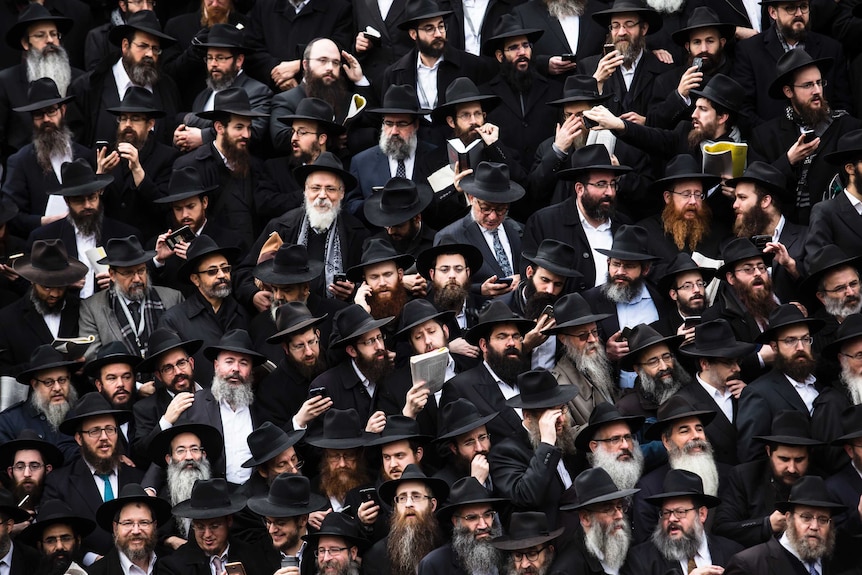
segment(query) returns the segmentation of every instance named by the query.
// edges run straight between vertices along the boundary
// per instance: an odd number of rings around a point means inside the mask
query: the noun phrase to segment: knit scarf
[[[325,287],[334,282],[335,274],[344,272],[343,265],[341,244],[339,235],[337,229],[339,221],[337,217],[330,226],[327,232],[326,244],[324,256],[325,267],[324,271]],[[306,213],[304,214],[296,244],[307,246],[308,242],[309,233],[315,233],[309,229],[310,227]],[[333,297],[328,290],[324,290],[328,297]]]
[[[128,350],[143,357],[146,355],[149,336],[156,326],[165,310],[164,305],[155,289],[150,289],[145,299],[140,302],[140,316],[142,320],[142,325],[132,326],[129,320],[131,313],[122,298],[117,296],[113,288],[108,293],[108,303],[120,327],[124,342]]]

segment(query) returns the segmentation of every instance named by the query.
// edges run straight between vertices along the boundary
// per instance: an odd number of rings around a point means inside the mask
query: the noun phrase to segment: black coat
[[[718,21],[733,24],[741,27],[752,28],[754,27],[750,21],[742,0],[694,0],[693,5],[704,5],[709,7],[714,10],[718,17]],[[770,21],[766,5],[761,6],[761,24],[767,27]]]
[[[653,97],[646,115],[646,125],[667,129],[673,129],[678,122],[690,119],[691,113],[697,97],[693,95],[690,96],[690,104],[686,104],[677,90],[682,76],[689,67],[687,53],[683,61],[674,60],[680,64],[656,77],[653,89]],[[730,75],[732,61],[728,52],[724,50],[724,60],[713,73],[713,76],[718,73]],[[705,75],[698,89],[703,89],[708,83],[711,77]],[[661,31],[665,31],[666,22]]]
[[[382,85],[385,69],[412,49],[416,45],[410,37],[408,31],[399,29],[397,25],[403,17],[408,0],[394,0],[384,21],[382,17],[377,0],[353,0],[353,6],[354,40],[357,32],[364,32],[369,25],[381,33],[380,45],[374,45],[358,57],[364,73],[374,87]],[[354,52],[353,41],[347,51]]]
[[[856,510],[862,493],[862,478],[852,463],[848,463],[836,473],[827,478],[825,482],[828,490],[834,499],[845,505],[846,510],[839,514],[835,514],[833,524],[846,533],[856,535],[862,533],[862,519]]]
[[[694,380],[676,393],[679,397],[684,397],[692,406],[696,410],[708,410],[716,412],[716,416],[705,428],[704,432],[712,447],[716,460],[729,465],[734,465],[738,464],[737,453],[737,431],[733,423],[729,421],[713,399],[698,381]],[[737,410],[737,399],[732,399],[734,415]]]
[[[273,553],[271,545],[267,548],[262,549],[257,545],[253,546],[231,536],[228,541],[228,546],[227,562],[241,562],[247,575],[256,575],[271,574],[280,567],[277,554]],[[156,575],[211,575],[212,571],[209,564],[209,558],[194,541],[190,541],[173,553],[159,561]]]
[[[617,305],[606,297],[600,286],[587,289],[582,294],[594,314],[609,314],[611,316],[597,322],[601,340],[605,341],[623,327],[632,328],[636,326],[620,326],[617,314]],[[658,291],[650,282],[645,282],[646,288],[660,317],[674,312],[674,308],[665,296]]]
[[[89,575],[126,575],[120,562],[119,552],[116,546],[111,546],[110,550],[100,559],[85,569]],[[153,573],[159,573],[160,562],[157,556],[153,568]]]
[[[44,414],[36,411],[28,399],[14,404],[0,413],[0,442],[5,443],[16,439],[21,430],[30,429],[37,433],[40,438],[58,447],[63,454],[64,462],[68,463],[76,458],[79,454],[79,447],[72,437],[56,430],[49,424]]]
[[[797,268],[802,265],[801,277],[805,276],[803,259],[805,246],[805,239],[808,227],[785,220],[784,226],[778,240],[786,247],[789,254],[797,263]],[[771,266],[772,270],[773,289],[780,301],[797,301],[800,296],[798,288],[799,279],[792,277],[785,267],[773,261]],[[820,332],[818,339],[823,336]]]
[[[725,567],[725,575],[748,575],[752,574],[765,575],[805,575],[809,573],[808,566],[802,563],[781,545],[778,540],[773,538],[766,542],[741,551],[730,560]],[[821,575],[831,575],[835,572],[831,567],[830,560],[824,557]]]
[[[452,548],[451,543],[447,543],[428,554],[420,561],[416,575],[472,575],[465,571],[456,557]]]
[[[276,369],[265,377],[257,386],[255,390],[256,401],[265,414],[265,418],[279,427],[292,429],[292,419],[309,397],[309,381],[297,371],[293,365],[285,358],[282,351],[282,358]]]
[[[145,453],[152,439],[161,431],[158,424],[159,420],[165,413],[173,398],[162,384],[157,384],[155,393],[139,400],[134,403],[133,410],[135,425],[135,434],[132,440],[132,445],[136,452]]]
[[[453,243],[471,244],[480,250],[483,260],[483,266],[477,270],[472,270],[471,281],[474,285],[473,291],[478,291],[478,286],[493,275],[500,277],[506,276],[486,241],[478,223],[468,214],[438,232],[434,242],[435,245]],[[523,227],[519,223],[507,217],[502,223],[502,227],[510,244],[512,260],[510,264],[515,275],[521,268],[520,255],[525,248],[522,244]]]
[[[251,110],[265,114],[270,114],[271,102],[273,94],[269,87],[253,78],[246,73],[242,73],[236,77],[230,88],[242,88],[247,94]],[[202,143],[207,144],[215,138],[215,133],[212,120],[201,119],[197,114],[204,111],[205,104],[213,94],[212,88],[206,87],[197,94],[190,109],[193,114],[187,114],[184,118],[186,126],[201,128]],[[267,139],[267,135],[269,123],[267,117],[259,117],[252,120],[251,145],[253,150]]]
[[[617,68],[603,86],[603,94],[613,94],[613,98],[609,102],[609,106],[616,106],[619,112],[635,112],[645,117],[653,97],[656,78],[671,69],[671,65],[663,63],[650,51],[645,49],[636,68],[633,80],[629,89],[627,89],[623,77],[621,67]],[[590,75],[595,73],[603,54],[599,53],[588,57],[578,63],[579,73]]]
[[[63,36],[62,44],[68,53],[70,62],[74,67],[83,68],[85,38],[88,30],[93,26],[89,4],[78,0],[45,0],[42,4],[51,14],[69,18],[75,23]],[[11,27],[18,21],[20,4],[13,2],[2,2],[0,6],[0,37],[4,38]],[[0,53],[0,69],[19,64],[21,56],[20,44],[18,49],[14,50],[4,44],[4,48]]]
[[[439,3],[441,10],[450,10],[454,13],[447,19],[447,42],[460,50],[465,50],[465,29],[467,25],[465,21],[463,0],[443,0]],[[489,0],[479,33],[479,40],[483,43],[494,35],[494,30],[500,18],[505,15],[512,13],[516,7],[526,2],[526,0]]]
[[[736,340],[753,344],[762,331],[756,321],[748,312],[733,291],[733,288],[726,283],[722,282],[715,297],[713,304],[704,310],[702,317],[704,322],[720,318],[725,320],[730,324]],[[741,358],[740,364],[743,381],[751,381],[763,374],[765,370],[760,365],[756,352]],[[766,425],[771,427],[771,418]],[[737,428],[739,423],[737,419]]]
[[[78,258],[77,246],[74,227],[67,217],[32,230],[27,241],[28,248],[31,249],[34,242],[38,240],[62,239],[69,258]],[[115,219],[104,217],[99,240],[99,245],[105,245],[109,239],[120,238],[135,236],[140,240],[141,233],[138,229]]]
[[[691,254],[692,250],[686,244],[682,250],[674,243],[673,236],[665,231],[661,214],[655,214],[636,223],[647,230],[649,250],[651,254],[660,258],[659,262],[653,262],[650,274],[655,278],[664,276],[666,268],[681,251]],[[723,245],[732,235],[729,230],[722,227],[715,222],[711,222],[708,234],[699,242],[694,251],[714,259],[721,259],[721,249]],[[659,193],[656,202],[663,202],[663,199]]]
[[[40,559],[40,553],[28,546],[20,542],[13,547],[11,563],[9,567],[9,575],[33,575],[36,571],[39,565]]]
[[[812,208],[807,235],[804,244],[804,261],[826,245],[836,245],[848,254],[862,253],[862,218],[849,201],[845,192],[840,192],[833,199],[817,203]]]
[[[630,549],[625,562],[620,571],[620,575],[663,575],[672,573],[676,575],[684,575],[679,561],[666,559],[652,541],[647,541]],[[723,566],[727,564],[731,557],[743,549],[741,545],[731,540],[719,536],[707,535],[707,543],[713,565]]]
[[[352,361],[346,360],[324,372],[311,382],[310,387],[325,387],[327,394],[333,401],[332,409],[354,409],[358,412],[361,423],[367,422],[368,418],[377,410],[377,402],[381,382],[374,382],[376,386],[375,396],[371,398],[355,372]],[[320,418],[311,425],[320,429],[322,425],[322,418]]]

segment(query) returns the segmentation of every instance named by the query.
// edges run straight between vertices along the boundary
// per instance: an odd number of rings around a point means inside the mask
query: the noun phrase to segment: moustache
[[[726,382],[728,382],[741,379],[741,372],[732,372],[726,379]]]
[[[759,285],[765,285],[765,281],[762,277],[758,277],[753,280],[752,281],[752,285],[758,286]]]
[[[629,283],[633,280],[632,279],[625,275],[620,275],[618,274],[613,276],[613,280],[616,281]]]

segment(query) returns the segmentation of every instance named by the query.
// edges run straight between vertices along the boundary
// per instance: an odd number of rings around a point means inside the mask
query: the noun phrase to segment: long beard
[[[335,498],[338,501],[343,502],[347,492],[361,485],[368,483],[369,479],[364,466],[364,462],[362,458],[357,458],[357,470],[342,469],[330,470],[329,466],[323,465],[320,474],[320,481],[321,493],[327,497]]]
[[[682,469],[697,474],[702,480],[705,494],[716,496],[718,492],[719,482],[718,470],[711,445],[708,441],[698,440],[691,440],[681,447],[673,445],[668,449],[668,456],[669,464],[672,469]],[[696,447],[701,447],[702,452],[691,452]]]
[[[453,530],[451,542],[455,557],[466,573],[493,573],[498,571],[503,562],[503,557],[501,552],[491,545],[488,539],[477,541],[470,529],[457,525]],[[502,535],[502,529],[496,520],[493,526],[485,530],[495,537]]]
[[[172,506],[187,500],[191,497],[193,487],[196,481],[211,479],[211,467],[207,457],[203,457],[199,462],[192,460],[176,462],[172,459],[168,464],[167,471],[167,482]],[[191,519],[183,517],[175,516],[175,522],[179,533],[185,536],[189,531]]]
[[[63,120],[60,120],[60,124],[56,127],[44,123],[38,129],[34,130],[34,134],[33,141],[37,162],[44,172],[49,173],[53,171],[52,158],[59,157],[66,157],[71,155],[71,144],[73,136],[71,130],[65,125]]]
[[[529,67],[524,71],[519,70],[516,64],[521,61],[531,62],[529,58],[523,56],[513,62],[504,58],[500,63],[500,74],[506,82],[516,93],[525,94],[530,91],[532,84],[533,77]]]
[[[321,99],[328,103],[333,109],[337,118],[341,118],[344,114],[348,99],[348,90],[345,78],[340,75],[336,77],[334,81],[327,82],[322,77],[305,76],[305,90],[307,97],[312,97]]]
[[[702,240],[709,232],[712,213],[710,208],[706,203],[702,203],[696,210],[695,218],[686,219],[684,213],[679,213],[672,203],[667,203],[663,211],[662,218],[665,233],[671,235],[676,246],[680,250],[687,249],[694,252]]]
[[[584,9],[586,5],[586,0],[544,0],[550,15],[558,20],[566,17],[583,15]]]
[[[759,279],[766,288],[755,291],[747,284],[738,284],[734,287],[734,291],[741,301],[747,312],[762,324],[767,323],[770,314],[779,304],[774,300],[771,279],[765,274]]]
[[[555,447],[559,448],[564,455],[574,455],[576,452],[574,441],[576,436],[576,430],[566,422],[556,434]],[[538,421],[532,420],[526,424],[529,439],[534,451],[538,448],[541,442],[539,426]]]
[[[456,283],[448,283],[439,288],[435,287],[433,294],[434,306],[441,311],[451,311],[460,312],[464,305],[468,292],[464,286]]]
[[[499,353],[489,347],[485,355],[484,359],[499,378],[510,385],[514,385],[517,381],[518,375],[528,369],[523,355],[522,351],[513,346],[506,349],[503,353]]]
[[[646,0],[647,5],[658,12],[665,14],[671,14],[680,10],[685,3],[685,0]]]
[[[246,178],[250,171],[250,153],[248,149],[248,141],[243,138],[247,146],[240,147],[236,139],[226,136],[221,141],[221,150],[225,157],[228,166],[230,166],[231,176],[238,179]]]
[[[335,221],[339,214],[341,209],[341,201],[333,202],[325,198],[319,198],[313,201],[310,205],[307,199],[304,200],[305,213],[311,228],[319,231],[328,230]],[[329,208],[325,211],[319,211],[314,206],[325,207]]]
[[[207,73],[206,83],[208,88],[216,92],[229,88],[233,85],[237,77],[239,71],[234,60],[234,63],[229,70],[223,73],[219,79],[213,78],[211,74]]]
[[[831,110],[825,97],[821,97],[822,102],[821,106],[814,108],[794,102],[793,106],[801,121],[805,126],[814,127],[826,122],[831,117]]]
[[[736,237],[749,237],[761,234],[767,231],[767,227],[770,223],[770,219],[767,213],[759,204],[755,204],[751,210],[742,214],[734,222],[734,226],[733,230]]]
[[[251,405],[254,401],[254,394],[249,380],[244,380],[239,374],[234,375],[240,379],[240,384],[233,384],[223,377],[218,375],[214,375],[211,390],[213,396],[218,402],[225,401],[232,409],[237,410]]]
[[[404,160],[415,154],[418,144],[418,137],[415,131],[406,141],[397,134],[394,134],[388,137],[382,130],[381,132],[378,144],[380,150],[388,157],[397,160]]]
[[[856,295],[850,295],[839,299],[828,296],[823,303],[825,311],[830,315],[839,318],[845,318],[851,314],[858,313],[862,310],[862,299]]]
[[[620,40],[614,43],[616,49],[620,52],[624,59],[623,64],[624,67],[629,68],[633,65],[638,56],[643,52],[646,44],[645,36],[641,33],[638,37],[633,37],[629,40]]]
[[[627,460],[619,460],[617,454],[600,449],[587,454],[587,460],[592,468],[601,467],[607,471],[617,488],[621,490],[633,488],[642,475],[644,464],[644,457],[637,440],[633,440],[632,448],[627,451],[631,458]]]
[[[607,194],[595,199],[590,196],[583,194],[580,199],[581,205],[585,215],[595,220],[604,221],[613,216],[615,212],[616,198]]]
[[[799,534],[794,521],[791,520],[787,522],[786,533],[791,545],[797,552],[803,561],[810,562],[820,559],[831,557],[834,550],[836,539],[836,531],[834,525],[829,526],[828,533],[824,539],[821,531],[820,539],[812,543],[807,538]]]
[[[862,376],[857,375],[848,368],[843,368],[838,378],[844,387],[853,405],[857,405],[862,404]]]
[[[86,462],[94,468],[96,474],[104,475],[109,474],[119,467],[122,455],[119,448],[119,443],[115,442],[113,451],[108,457],[101,457],[92,451],[87,447],[82,444],[81,451],[81,455]],[[119,440],[119,433],[116,439]]]
[[[651,537],[653,543],[664,557],[669,561],[688,561],[689,558],[694,557],[701,545],[704,535],[703,525],[698,521],[694,521],[689,530],[684,530],[681,538],[672,540],[659,521]]]
[[[389,536],[387,542],[387,552],[393,575],[415,575],[417,571],[420,560],[440,545],[442,541],[437,520],[433,513],[418,513],[409,520],[405,517],[396,512],[391,515]]]
[[[62,46],[47,45],[41,50],[29,49],[25,54],[25,63],[28,83],[44,77],[51,78],[56,83],[60,96],[65,96],[72,77],[70,64],[67,53]]]
[[[211,28],[216,24],[225,24],[229,23],[229,18],[230,10],[219,5],[215,5],[210,7],[206,7],[206,0],[201,0],[201,19],[200,23],[202,27]]]
[[[637,372],[640,379],[640,385],[643,392],[647,397],[654,399],[658,405],[664,404],[667,400],[684,386],[692,381],[691,377],[678,362],[675,362],[673,368],[661,371],[655,376],[651,376],[644,370],[638,367]]]
[[[67,396],[66,401],[59,403],[51,403],[49,399],[45,400],[38,393],[33,393],[30,398],[30,404],[37,412],[43,414],[54,431],[58,430],[60,425],[69,411],[72,405],[74,405],[78,398],[78,394],[74,387],[70,385]]]
[[[29,496],[28,500],[21,506],[21,508],[33,511],[37,510],[43,490],[43,484],[32,480],[31,478],[26,478],[15,484],[11,490],[16,501],[21,501],[25,496]]]
[[[609,274],[608,274],[606,283],[601,285],[599,288],[609,300],[615,303],[628,303],[632,301],[636,295],[640,293],[643,287],[645,280],[643,276],[637,278],[633,280],[617,284]]]
[[[537,320],[547,305],[552,305],[558,300],[560,296],[544,292],[538,292],[535,287],[532,278],[528,279],[524,289],[524,294],[526,301],[524,308],[524,316],[529,319]]]
[[[50,554],[41,554],[38,567],[35,572],[40,575],[63,575],[67,570],[73,561],[79,564],[83,564],[83,556],[82,556],[79,543],[75,542],[70,552],[60,549]]]
[[[131,81],[134,85],[142,87],[155,86],[159,80],[159,72],[155,60],[149,56],[145,56],[141,61],[136,63],[129,53],[128,55],[122,55],[122,61],[123,65]]]
[[[605,565],[618,570],[625,561],[632,539],[630,523],[625,514],[621,519],[604,526],[594,520],[594,526],[585,532],[584,541],[586,549],[595,557],[603,556]],[[616,528],[622,525],[622,529]]]
[[[371,311],[371,316],[376,319],[399,315],[408,299],[408,293],[402,289],[399,281],[393,291],[372,293],[368,301]],[[385,297],[383,293],[387,294]]]
[[[565,354],[577,369],[589,382],[593,387],[598,389],[604,397],[609,400],[614,397],[615,387],[612,365],[607,357],[604,346],[597,342],[589,342],[581,351],[564,343]],[[592,349],[595,353],[587,353]]]
[[[393,369],[393,364],[391,363],[385,350],[381,350],[372,359],[358,354],[354,360],[361,373],[367,377],[369,381],[379,383],[389,375]]]
[[[319,353],[316,358],[314,363],[310,365],[297,361],[290,356],[286,356],[288,362],[303,378],[306,382],[310,382],[318,375],[327,369],[327,363],[322,353]]]
[[[83,237],[94,237],[97,245],[101,242],[101,236],[102,226],[104,219],[104,210],[101,202],[98,208],[88,213],[76,213],[72,210],[69,211],[67,218],[77,229]]]
[[[775,369],[796,381],[803,382],[813,373],[816,366],[816,362],[812,354],[807,350],[794,352],[793,357],[789,360],[779,353],[775,354],[774,365]]]

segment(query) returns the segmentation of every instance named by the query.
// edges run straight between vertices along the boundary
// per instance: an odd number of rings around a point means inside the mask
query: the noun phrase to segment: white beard
[[[57,52],[44,56],[31,50],[26,53],[25,58],[25,63],[28,81],[32,82],[40,78],[47,77],[53,79],[61,96],[65,96],[69,85],[71,81],[71,68],[67,54],[64,48],[59,47]]]
[[[704,493],[708,495],[717,496],[719,481],[717,466],[712,453],[701,452],[703,453],[685,454],[677,453],[676,455],[669,453],[669,463],[671,468],[676,469],[683,469],[696,474],[701,477],[703,483]]]
[[[324,198],[321,203],[330,203],[331,205],[329,210],[322,212],[305,202],[305,210],[310,226],[314,229],[319,231],[324,230],[328,230],[340,213],[341,205],[340,201],[333,203]],[[314,200],[318,202],[322,200]]]
[[[855,375],[849,369],[843,369],[839,377],[841,382],[847,391],[853,405],[857,405],[862,404],[862,376]]]
[[[600,449],[586,455],[591,467],[600,467],[605,469],[618,489],[623,490],[633,488],[642,475],[644,464],[644,457],[637,440],[633,440],[631,449],[632,459],[625,461],[619,460],[615,454]]]
[[[686,0],[646,0],[647,5],[658,12],[670,14],[679,11],[684,5]]]

